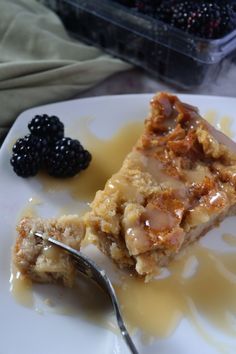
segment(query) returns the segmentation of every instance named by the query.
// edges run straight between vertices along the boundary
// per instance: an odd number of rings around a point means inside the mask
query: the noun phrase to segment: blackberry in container
[[[103,48],[105,51],[143,68],[157,78],[184,89],[195,89],[207,82],[216,80],[222,71],[226,72],[228,68],[235,59],[236,55],[236,4],[234,0],[223,1],[217,0],[212,1],[168,0],[69,0],[38,0],[54,10],[61,18],[67,30],[75,37],[90,44]],[[184,21],[187,12],[188,21]],[[205,16],[205,20],[201,19]]]

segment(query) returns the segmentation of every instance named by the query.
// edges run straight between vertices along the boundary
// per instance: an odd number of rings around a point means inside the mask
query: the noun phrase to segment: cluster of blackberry
[[[10,161],[16,174],[22,177],[27,177],[36,175],[41,168],[46,170],[51,175],[57,177],[72,177],[82,170],[87,168],[91,160],[91,154],[83,148],[79,141],[64,136],[64,126],[58,117],[45,115],[36,115],[28,125],[30,133],[24,137],[17,140],[12,149],[13,153]]]
[[[236,0],[227,0],[223,1],[219,0],[197,0],[199,1],[187,0],[183,1],[179,0],[115,0],[118,2],[134,10],[144,14],[149,15],[184,31],[203,38],[212,39],[220,38],[236,29]]]

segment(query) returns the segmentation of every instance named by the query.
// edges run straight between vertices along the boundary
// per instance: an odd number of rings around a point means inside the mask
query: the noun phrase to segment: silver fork
[[[111,300],[121,334],[132,354],[139,354],[129,334],[122,317],[118,300],[111,282],[105,271],[95,264],[96,263],[80,252],[55,239],[50,237],[46,239],[41,232],[35,232],[34,235],[43,239],[50,243],[59,247],[69,253],[73,258],[77,266],[78,271],[94,281],[106,293]]]

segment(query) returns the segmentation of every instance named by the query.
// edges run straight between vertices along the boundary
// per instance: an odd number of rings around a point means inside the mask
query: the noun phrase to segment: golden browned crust
[[[92,205],[92,211],[85,216],[85,222],[91,233],[95,235],[98,247],[107,254],[121,267],[129,267],[142,275],[153,274],[159,266],[165,265],[186,245],[192,242],[204,234],[224,217],[235,211],[236,193],[235,194],[236,148],[234,143],[223,134],[217,131],[201,118],[196,108],[183,103],[175,96],[161,93],[152,98],[150,116],[146,119],[144,132],[131,152],[125,160],[119,172],[114,175],[108,181],[103,191],[98,191]]]
[[[67,286],[72,286],[75,278],[75,268],[68,254],[60,250],[54,246],[50,246],[47,241],[47,237],[53,237],[62,242],[63,242],[72,247],[79,250],[81,242],[84,236],[85,230],[83,222],[75,215],[71,215],[69,216],[63,216],[57,219],[51,219],[47,220],[38,218],[23,218],[17,227],[18,234],[15,245],[13,249],[13,262],[22,275],[28,277],[34,281],[39,282],[55,282],[59,281],[63,283]],[[43,240],[34,236],[35,231],[42,232],[45,238]]]

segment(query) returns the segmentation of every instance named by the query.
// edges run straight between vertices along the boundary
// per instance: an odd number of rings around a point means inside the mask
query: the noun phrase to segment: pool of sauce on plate
[[[208,110],[210,111],[207,111],[204,117],[210,124],[214,125],[217,129],[221,131],[229,137],[232,138],[233,136],[232,127],[232,123],[233,119],[231,117],[227,116],[223,116],[218,119],[217,118],[217,112],[213,110]]]
[[[230,233],[226,233],[222,235],[222,237],[225,243],[229,245],[229,246],[236,247],[236,235],[228,234]]]
[[[11,268],[10,286],[10,290],[13,296],[18,303],[26,307],[33,307],[34,303],[32,287],[32,283],[30,279],[25,278],[20,272],[16,270],[16,269],[13,264]]]
[[[176,328],[183,317],[188,318],[197,328],[203,326],[204,327],[199,317],[200,314],[208,323],[233,336],[236,336],[236,316],[233,321],[233,316],[236,315],[236,253],[219,253],[208,249],[198,244],[194,244],[186,249],[177,260],[173,261],[169,267],[170,274],[166,277],[160,278],[144,284],[142,279],[138,280],[131,277],[125,277],[121,285],[116,287],[117,292],[125,318],[131,328],[139,328],[145,332],[152,336],[165,337],[169,336]]]
[[[218,129],[220,130],[225,134],[231,138],[233,137],[233,133],[231,127],[232,129],[232,118],[231,118],[228,116],[222,116],[217,126]]]
[[[214,110],[208,110],[204,116],[204,117],[210,124],[215,125],[217,116],[217,112]]]
[[[236,335],[236,279],[236,253],[221,253],[205,248],[198,243],[186,249],[177,260],[173,261],[169,268],[169,275],[165,277],[160,276],[158,279],[145,283],[140,279],[124,275],[121,284],[115,286],[124,316],[130,329],[140,328],[145,333],[152,336],[166,337],[172,333],[178,325],[183,317],[190,319],[192,324],[204,335],[204,326],[199,318],[201,314],[209,323],[223,331],[234,336]],[[96,137],[83,122],[83,127],[77,127],[82,129],[86,147],[93,154],[93,161],[88,169],[73,179],[58,181],[52,178],[41,175],[39,180],[45,190],[50,192],[64,189],[68,191],[74,198],[91,202],[97,190],[102,188],[109,177],[118,170],[125,156],[130,150],[142,131],[142,124],[138,122],[128,123],[115,134],[112,138],[105,141]],[[32,306],[32,290],[30,296],[30,283],[21,278],[19,274],[13,273],[11,288],[15,299],[22,303],[24,298],[24,305]],[[222,240],[231,246],[235,246],[233,235],[223,235]],[[214,124],[214,117],[213,112],[207,119]],[[224,124],[228,127],[227,119]],[[96,317],[93,312],[92,319]],[[65,310],[66,315],[70,312]]]
[[[19,216],[19,220],[24,217],[36,217],[38,216],[37,207],[38,206],[42,204],[42,202],[39,198],[35,197],[30,197],[28,200],[27,204],[25,206],[20,212]]]

